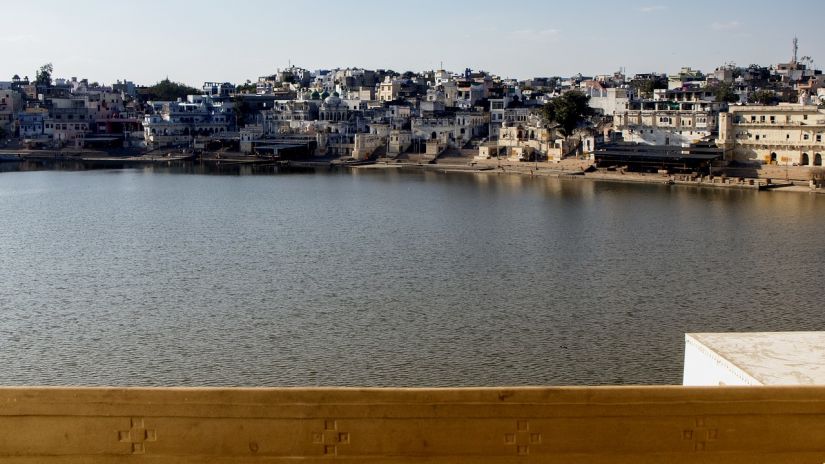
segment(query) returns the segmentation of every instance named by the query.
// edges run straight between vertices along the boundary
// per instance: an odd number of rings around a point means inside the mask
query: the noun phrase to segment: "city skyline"
[[[418,2],[415,11],[400,12],[383,2],[369,1],[344,6],[323,0],[312,5],[249,0],[232,9],[213,1],[199,2],[196,12],[188,2],[161,2],[153,0],[135,4],[82,1],[70,5],[51,1],[7,5],[8,16],[28,19],[9,23],[0,37],[6,58],[0,62],[0,78],[8,79],[14,74],[33,76],[41,64],[53,62],[56,77],[79,77],[110,84],[121,78],[148,85],[165,78],[197,86],[204,81],[244,82],[292,64],[312,70],[355,67],[418,71],[441,68],[459,72],[467,67],[519,79],[541,76],[608,73],[624,68],[628,73],[673,72],[686,65],[707,71],[730,62],[744,67],[754,62],[764,65],[790,61],[792,37],[799,37],[800,56],[821,57],[823,46],[815,14],[796,14],[790,24],[774,24],[774,16],[764,14],[766,2],[729,3],[694,2],[689,9],[669,2],[632,2],[620,7],[601,2],[584,12],[571,6],[526,2],[520,8],[487,1],[441,4],[430,1]],[[825,10],[825,6],[792,1],[785,4],[786,10],[795,12]],[[32,30],[31,18],[37,18],[38,30]]]

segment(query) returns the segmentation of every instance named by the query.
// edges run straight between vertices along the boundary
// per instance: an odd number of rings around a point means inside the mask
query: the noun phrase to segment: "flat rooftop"
[[[763,385],[821,385],[825,384],[825,332],[763,332],[741,333],[698,333],[686,334],[686,343],[694,343],[708,349]]]

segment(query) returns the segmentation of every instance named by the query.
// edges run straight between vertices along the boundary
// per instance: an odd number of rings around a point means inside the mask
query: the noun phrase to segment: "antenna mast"
[[[796,64],[797,63],[798,49],[798,38],[794,36],[793,43],[793,54],[792,63]]]

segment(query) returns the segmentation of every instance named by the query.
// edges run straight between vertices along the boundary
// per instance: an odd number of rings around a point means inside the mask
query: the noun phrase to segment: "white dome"
[[[325,104],[329,106],[338,106],[341,104],[341,100],[338,96],[334,95],[329,95],[324,101]]]

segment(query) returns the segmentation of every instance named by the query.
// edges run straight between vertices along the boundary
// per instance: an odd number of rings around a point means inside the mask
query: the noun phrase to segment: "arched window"
[[[809,157],[807,153],[803,153],[801,157],[801,161],[800,164],[804,166],[809,165]]]
[[[821,166],[822,164],[822,157],[820,153],[816,153],[814,157],[813,165],[817,166]]]

